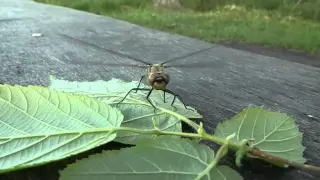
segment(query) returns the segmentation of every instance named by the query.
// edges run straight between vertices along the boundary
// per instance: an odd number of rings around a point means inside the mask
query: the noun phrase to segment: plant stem
[[[286,159],[268,154],[259,150],[258,148],[252,148],[249,152],[250,155],[257,157],[262,160],[266,161],[270,163],[273,163],[290,165],[290,166],[302,169],[307,170],[318,172],[320,172],[320,167],[309,165],[292,161],[290,161]]]
[[[196,123],[192,121],[186,117],[179,114],[175,112],[167,110],[168,109],[160,108],[161,110],[162,111],[177,117],[182,121],[186,123],[190,126],[194,128],[196,131],[199,127],[200,126]]]
[[[217,144],[221,145],[225,144],[226,140],[222,138],[221,138],[208,134],[205,131],[203,134],[189,133],[180,132],[164,131],[159,130],[155,129],[151,130],[144,130],[132,128],[122,127],[118,127],[120,128],[113,128],[111,133],[122,131],[123,131],[140,134],[149,135],[172,135],[185,137],[192,138],[199,138],[217,143]],[[232,149],[236,150],[240,149],[241,145],[240,143],[231,143],[231,142],[227,145]]]
[[[119,128],[115,128],[112,130],[113,132],[120,131],[124,131],[141,134],[164,135],[173,135],[192,138],[200,138],[204,140],[208,140],[216,143],[222,146],[226,146],[226,143],[228,140],[221,138],[208,134],[205,132],[202,134],[190,133],[176,132],[166,131],[156,130],[158,129],[150,130],[142,130],[133,128],[129,128],[121,127]],[[320,172],[320,167],[309,165],[304,164],[291,161],[284,159],[283,158],[274,156],[261,151],[257,148],[255,148],[247,147],[250,148],[248,152],[250,155],[255,156],[262,160],[264,160],[270,163],[274,163],[276,162],[282,164],[286,164],[294,167],[313,171]],[[227,147],[232,149],[236,151],[240,149],[243,145],[240,143],[236,143],[228,142]]]
[[[196,178],[195,180],[199,180],[206,175],[209,175],[210,170],[215,167],[216,167],[216,166],[221,159],[227,154],[228,150],[228,145],[230,141],[230,139],[226,139],[224,144],[220,147],[216,155],[215,156],[214,160],[209,164],[205,170],[200,173],[199,174]]]

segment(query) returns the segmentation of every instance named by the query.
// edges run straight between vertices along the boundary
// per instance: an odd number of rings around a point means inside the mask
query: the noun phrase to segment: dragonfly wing
[[[142,60],[129,55],[125,54],[109,49],[102,47],[92,43],[75,38],[68,35],[63,34],[59,34],[59,35],[64,37],[68,39],[77,43],[81,43],[81,44],[93,47],[97,49],[105,51],[115,55],[128,58],[137,62],[143,63],[143,64],[147,65],[151,65],[151,64]]]
[[[74,65],[85,65],[92,66],[109,67],[133,67],[142,68],[146,68],[149,66],[147,65],[134,64],[118,63],[112,63],[96,62],[91,61],[89,62],[80,62],[72,61],[70,62]]]
[[[193,52],[191,52],[187,54],[174,58],[168,60],[161,63],[162,65],[173,62],[174,61],[180,60],[190,56],[194,56],[195,55],[211,49],[215,48],[222,45],[218,44],[207,48],[204,48],[204,49]],[[232,41],[228,41],[223,44],[226,44],[230,42]]]
[[[163,67],[168,68],[210,68],[218,66],[213,62],[198,62],[196,63],[182,64],[170,65],[166,65]]]

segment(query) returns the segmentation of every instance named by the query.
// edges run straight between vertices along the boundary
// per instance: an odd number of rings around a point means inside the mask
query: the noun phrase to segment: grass
[[[292,49],[307,52],[311,54],[320,54],[320,13],[317,12],[320,10],[320,0],[308,0],[309,4],[303,4],[299,1],[285,0],[288,2],[277,0],[251,0],[245,1],[237,0],[227,0],[222,3],[218,4],[219,0],[192,0],[194,1],[185,0],[183,5],[190,9],[182,11],[164,10],[152,8],[152,0],[36,0],[34,1],[64,6],[107,16],[151,28],[196,38],[210,42],[216,42],[222,40],[234,40],[249,43],[255,43],[270,47]],[[227,5],[232,3],[235,5]],[[310,6],[310,9],[305,8]]]

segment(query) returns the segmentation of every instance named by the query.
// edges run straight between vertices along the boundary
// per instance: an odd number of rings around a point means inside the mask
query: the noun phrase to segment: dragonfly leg
[[[164,89],[166,90],[162,90],[173,95],[174,97],[172,102],[171,105],[173,107],[176,109],[178,109],[172,105],[174,104],[176,98],[178,98],[184,106],[185,108],[186,109],[194,111],[194,110],[187,107],[181,97],[181,96],[175,93],[168,89]]]
[[[126,99],[126,98],[132,91],[137,89],[138,88],[134,88],[132,89],[125,95],[123,99],[116,104],[116,106],[117,106]]]
[[[147,97],[146,97],[149,103],[153,106],[154,110],[154,113],[156,113],[156,109],[157,109],[153,104],[149,98],[149,97],[154,89],[152,87],[147,95]]]
[[[123,102],[128,95],[133,91],[139,91],[137,90],[144,91],[149,91],[146,98],[147,98],[148,102],[151,104],[154,109],[154,113],[156,109],[157,109],[151,101],[149,97],[150,96],[152,91],[153,91],[153,88],[149,89],[151,88],[134,88],[130,90],[124,97],[121,101],[116,104],[117,107],[121,102]]]
[[[142,75],[141,77],[138,85],[137,88],[139,88],[142,81],[145,76],[146,75]],[[136,90],[135,92],[136,94],[138,90]]]

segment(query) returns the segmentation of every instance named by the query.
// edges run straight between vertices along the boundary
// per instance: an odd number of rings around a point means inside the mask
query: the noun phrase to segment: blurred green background
[[[34,1],[45,3],[64,6],[84,11],[86,11],[119,19],[143,26],[169,32],[196,38],[211,42],[223,40],[234,40],[246,43],[254,43],[270,47],[278,47],[307,52],[313,54],[320,54],[320,0],[179,0],[184,9],[176,10],[153,8],[153,0],[36,0]]]

